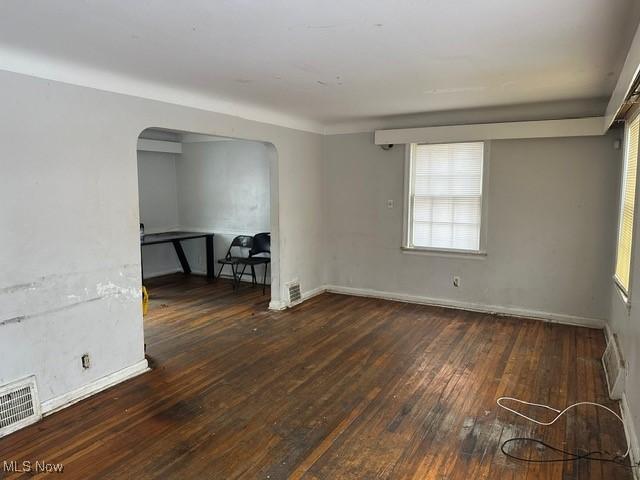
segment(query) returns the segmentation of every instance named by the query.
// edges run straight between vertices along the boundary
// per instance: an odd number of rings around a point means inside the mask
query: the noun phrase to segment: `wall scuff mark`
[[[27,319],[74,308],[81,305],[102,300],[126,303],[140,301],[140,270],[138,265],[124,265],[120,267],[96,271],[56,274],[40,277],[36,281],[0,288],[0,327],[20,323]],[[90,288],[86,285],[95,285],[95,288]]]

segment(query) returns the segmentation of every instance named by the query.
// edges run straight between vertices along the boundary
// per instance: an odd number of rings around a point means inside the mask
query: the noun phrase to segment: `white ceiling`
[[[411,113],[605,97],[611,94],[640,14],[639,2],[635,0],[232,0],[134,0],[3,0],[0,4],[0,68],[104,89],[215,109],[265,121],[316,130],[337,123]]]

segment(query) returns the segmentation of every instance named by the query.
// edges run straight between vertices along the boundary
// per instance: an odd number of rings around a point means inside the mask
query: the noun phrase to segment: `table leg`
[[[191,269],[183,249],[179,240],[173,240],[172,242],[177,255],[181,265],[182,269],[185,274],[191,274]]]
[[[207,235],[205,238],[206,249],[207,271],[207,278],[211,279],[215,279],[214,264],[214,252],[213,235]]]

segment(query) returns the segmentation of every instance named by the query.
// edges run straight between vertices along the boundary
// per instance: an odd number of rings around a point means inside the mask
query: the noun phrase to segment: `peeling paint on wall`
[[[0,322],[0,326],[3,326],[12,323],[19,323],[27,317],[24,316],[19,316],[17,317],[11,318],[1,321]]]
[[[101,298],[111,298],[118,299],[125,298],[123,299],[131,298],[129,299],[137,298],[139,299],[141,295],[140,291],[140,287],[124,287],[120,285],[114,284],[112,281],[107,283],[100,283],[96,285],[96,290]]]
[[[19,323],[31,318],[46,314],[74,308],[80,305],[101,300],[114,301],[124,303],[140,301],[140,269],[138,265],[123,265],[122,267],[103,270],[50,275],[39,277],[36,281],[0,288],[0,327]],[[92,289],[85,285],[96,285]]]

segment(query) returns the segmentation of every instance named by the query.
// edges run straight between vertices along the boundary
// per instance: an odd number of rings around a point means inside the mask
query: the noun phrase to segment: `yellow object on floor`
[[[146,315],[148,310],[149,296],[148,292],[145,286],[142,286],[142,301],[143,315]]]

